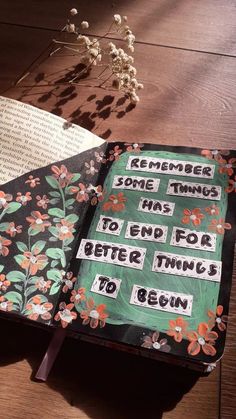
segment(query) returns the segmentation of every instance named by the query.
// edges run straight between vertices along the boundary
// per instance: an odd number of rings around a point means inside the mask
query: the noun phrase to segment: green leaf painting
[[[19,255],[14,256],[15,261],[21,266],[22,263],[25,258],[23,255],[17,254]]]
[[[50,295],[54,295],[57,294],[60,289],[61,285],[55,282],[52,286],[49,293]]]
[[[21,294],[20,294],[17,292],[12,291],[10,292],[5,293],[4,297],[8,300],[12,302],[17,304],[21,304],[22,302],[22,298]]]
[[[50,191],[49,194],[50,196],[56,198],[60,198],[61,196],[60,192],[56,191]]]
[[[23,272],[19,271],[10,271],[6,276],[7,280],[9,280],[11,282],[20,282],[25,281],[26,277],[26,276]]]
[[[79,218],[79,216],[75,214],[71,214],[65,217],[66,221],[67,221],[73,224],[77,222]]]
[[[51,208],[50,210],[49,208],[48,214],[54,216],[61,218],[64,218],[65,216],[65,215],[64,211],[59,208]]]
[[[81,174],[79,173],[75,173],[72,178],[71,181],[71,183],[73,183],[79,180],[81,176]]]
[[[52,176],[46,176],[45,178],[48,184],[54,189],[59,189],[60,187],[60,186],[57,180]]]
[[[21,204],[17,202],[13,202],[9,203],[5,210],[5,214],[10,214],[16,212],[20,207],[21,209]]]
[[[55,259],[61,259],[63,257],[64,253],[62,249],[58,248],[49,248],[48,250],[47,248],[46,255],[49,257]]]
[[[61,282],[62,282],[62,276],[63,278],[61,271],[57,269],[51,269],[47,271],[47,278],[54,281]]]
[[[0,223],[0,231],[6,231],[8,228],[10,223],[8,222],[3,222],[5,223]]]
[[[17,244],[16,245],[19,251],[25,252],[28,251],[28,248],[25,243],[19,241],[15,243]]]
[[[46,244],[46,241],[38,240],[40,241],[38,241],[32,246],[31,251],[31,252],[37,254],[41,252],[42,252],[42,251],[44,248]]]

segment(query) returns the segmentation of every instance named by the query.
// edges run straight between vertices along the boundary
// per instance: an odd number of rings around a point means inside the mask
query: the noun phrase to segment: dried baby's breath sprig
[[[89,27],[89,23],[86,21],[82,21],[81,24],[80,23],[82,29],[88,29]]]
[[[114,15],[114,21],[116,25],[116,29],[117,31],[126,42],[127,44],[128,50],[129,48],[131,52],[134,52],[134,47],[135,37],[130,27],[126,24],[128,20],[127,16],[120,17],[122,16],[118,15]]]
[[[122,19],[120,15],[118,14],[116,14],[113,16],[114,22],[116,25],[121,25],[122,21]]]
[[[75,24],[68,22],[66,25],[65,30],[66,28],[66,32],[71,33],[76,33],[76,29]]]
[[[139,90],[143,88],[143,84],[139,83],[135,77],[137,72],[136,68],[132,65],[134,61],[133,57],[129,55],[121,48],[117,49],[114,43],[110,42],[109,45],[110,50],[109,53],[111,64],[112,71],[115,77],[113,81],[113,87],[117,88],[118,90],[122,90],[129,95],[131,103],[136,104],[138,103],[140,99],[136,93],[136,90]]]
[[[71,16],[74,16],[78,14],[78,12],[76,8],[72,8],[70,11]]]
[[[102,50],[101,50],[99,41],[95,38],[91,40],[88,36],[82,35],[78,35],[77,40],[78,42],[78,46],[80,47],[80,52],[82,53],[81,60],[82,63],[88,66],[92,65],[96,65],[97,63],[101,61],[102,56],[101,54]]]
[[[93,66],[102,66],[103,68],[99,75],[95,79],[100,82],[97,87],[108,88],[108,80],[111,87],[124,92],[129,98],[132,104],[137,104],[140,99],[136,92],[143,88],[143,84],[138,82],[136,78],[137,71],[134,65],[134,58],[129,54],[134,52],[134,48],[135,36],[130,28],[127,24],[127,16],[122,16],[119,14],[114,14],[111,25],[108,30],[104,35],[97,38],[93,38],[87,34],[80,33],[79,27],[84,30],[89,29],[89,22],[84,20],[78,26],[74,22],[74,18],[78,13],[77,9],[73,8],[70,11],[71,18],[67,20],[67,25],[62,29],[69,34],[69,36],[75,38],[69,42],[54,40],[55,44],[60,44],[51,55],[63,47],[76,53],[80,58],[80,63],[84,65],[83,70],[76,74],[69,82],[72,83],[77,83],[81,80],[81,76],[89,72]],[[115,43],[109,41],[106,37],[113,34],[118,34],[121,40],[125,42],[125,47],[130,51],[128,53],[122,48],[117,47]]]

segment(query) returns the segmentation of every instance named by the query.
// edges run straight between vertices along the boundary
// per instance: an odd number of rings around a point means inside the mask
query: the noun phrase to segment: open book
[[[0,101],[0,154],[1,158],[0,177],[2,184],[0,189],[0,312],[2,316],[20,317],[34,324],[66,331],[69,335],[163,360],[209,371],[223,353],[231,282],[235,238],[236,172],[236,152],[223,150],[201,150],[196,148],[159,146],[154,144],[108,143],[85,130],[49,113],[4,97]]]

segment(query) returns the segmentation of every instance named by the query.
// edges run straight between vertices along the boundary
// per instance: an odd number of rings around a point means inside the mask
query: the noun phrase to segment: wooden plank
[[[67,13],[71,7],[78,7],[80,20],[89,20],[91,33],[98,34],[103,34],[109,26],[114,12],[129,16],[129,23],[139,41],[144,41],[149,43],[166,45],[197,50],[208,51],[225,54],[236,55],[235,33],[236,29],[236,11],[235,2],[231,0],[153,0],[145,1],[141,0],[129,1],[105,0],[101,1],[93,0],[78,3],[73,0],[61,0],[59,5],[57,0],[46,1],[38,0],[24,0],[24,8],[19,0],[13,0],[9,2],[1,2],[1,21],[11,23],[60,30],[65,24]]]
[[[65,53],[49,58],[26,79],[22,82],[22,86],[7,92],[10,96],[35,105],[58,114],[110,140],[139,141],[204,147],[209,146],[222,148],[236,148],[236,121],[235,117],[236,109],[236,67],[234,58],[224,57],[158,47],[138,45],[135,54],[135,64],[138,70],[137,78],[144,83],[144,88],[140,93],[140,103],[133,110],[128,101],[122,102],[120,94],[98,88],[73,86],[64,83],[60,86],[55,86],[59,81],[65,79],[65,75],[71,74],[78,63],[77,57],[70,56]],[[92,83],[86,80],[82,81],[88,85]],[[50,81],[52,86],[43,86]]]
[[[66,341],[61,351],[47,383],[37,383],[29,379],[31,372],[37,368],[48,342],[49,337],[46,331],[7,321],[0,320],[1,340],[5,344],[0,346],[1,379],[0,383],[1,417],[5,419],[32,419],[38,416],[43,418],[78,419],[95,417],[108,418],[140,417],[161,418],[163,413],[164,419],[181,418],[185,415],[194,419],[215,419],[218,414],[218,389],[219,371],[218,367],[209,377],[200,378],[198,373],[188,370],[171,366],[150,360],[115,351],[70,339]]]
[[[236,355],[236,345],[235,347],[236,333],[235,327],[236,319],[236,259],[234,265],[234,271],[230,305],[230,312],[227,330],[227,336],[224,356],[222,360],[221,385],[221,419],[230,419],[235,416],[236,406],[236,367],[235,363]]]
[[[0,93],[11,87],[14,82],[41,53],[50,42],[52,35],[49,31],[41,31],[38,29],[15,27],[12,28],[5,24],[0,24],[0,37],[1,43],[0,66],[1,70],[0,85]]]

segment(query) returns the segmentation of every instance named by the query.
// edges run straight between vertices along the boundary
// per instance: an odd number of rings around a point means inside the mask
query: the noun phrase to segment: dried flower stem
[[[127,23],[127,16],[122,17],[118,14],[115,14],[111,23],[105,34],[91,39],[91,35],[84,35],[80,34],[77,26],[68,19],[63,31],[69,33],[76,38],[75,42],[70,42],[53,39],[53,43],[60,45],[49,55],[51,56],[61,49],[62,47],[71,51],[80,56],[80,63],[86,66],[70,79],[68,83],[80,85],[78,79],[83,75],[90,72],[93,66],[105,66],[96,78],[101,81],[97,87],[107,89],[106,83],[112,79],[112,90],[119,90],[127,94],[133,104],[138,103],[139,99],[136,91],[142,89],[143,85],[136,80],[136,68],[133,66],[134,60],[132,56],[127,54],[122,48],[118,48],[115,44],[107,39],[108,35],[118,34],[125,43],[127,48],[132,52],[134,51],[134,45],[135,37]],[[79,25],[84,29],[89,28],[89,23],[83,20]],[[70,10],[70,14],[73,19],[79,12],[74,8]],[[108,63],[102,63],[103,57],[107,57]]]

